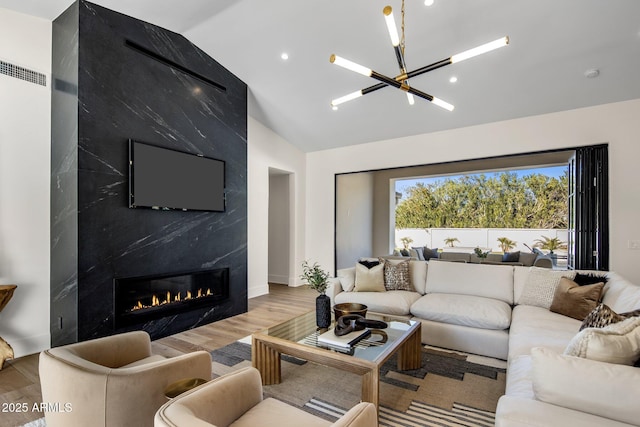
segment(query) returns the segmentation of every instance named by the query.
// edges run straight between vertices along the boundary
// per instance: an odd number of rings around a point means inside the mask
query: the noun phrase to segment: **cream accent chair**
[[[150,336],[145,332],[135,331],[49,349],[40,353],[39,366],[43,402],[50,403],[71,404],[68,412],[45,412],[46,427],[98,427],[153,426],[154,414],[167,400],[163,393],[167,385],[188,377],[211,379],[211,355],[203,350],[171,358],[151,354]]]
[[[264,427],[268,426],[289,427],[378,427],[376,407],[371,403],[359,403],[333,424],[316,416],[272,398],[263,399],[261,378],[258,370],[248,367],[228,374],[180,395],[160,408],[155,417],[155,427]]]

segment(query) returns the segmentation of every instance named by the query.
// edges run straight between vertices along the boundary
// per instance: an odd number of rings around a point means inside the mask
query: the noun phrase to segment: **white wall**
[[[627,249],[628,240],[640,240],[640,223],[637,219],[640,212],[640,168],[637,163],[640,158],[640,119],[640,99],[629,101],[542,115],[451,130],[310,153],[307,159],[307,199],[306,256],[326,266],[333,266],[334,241],[333,236],[334,188],[334,174],[339,173],[442,162],[573,147],[605,143],[609,143],[610,268],[636,283],[640,283],[640,251]]]
[[[248,290],[249,298],[268,293],[268,250],[269,168],[276,169],[291,174],[290,189],[290,259],[289,286],[300,284],[298,278],[301,273],[300,266],[304,260],[305,232],[305,154],[254,119],[249,116],[248,125]]]
[[[270,283],[289,284],[290,264],[290,237],[291,233],[290,226],[290,181],[291,175],[272,171],[269,178],[269,199],[268,222],[268,279]]]
[[[0,335],[12,345],[16,357],[38,352],[50,346],[49,317],[50,281],[49,241],[50,231],[50,153],[51,103],[50,86],[45,87],[0,74],[0,284],[18,284],[13,298],[0,315]],[[0,59],[7,62],[49,75],[51,68],[51,22],[0,8]]]

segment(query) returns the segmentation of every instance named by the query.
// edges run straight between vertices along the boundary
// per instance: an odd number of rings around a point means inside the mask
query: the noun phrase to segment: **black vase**
[[[323,328],[328,328],[331,323],[331,301],[329,297],[324,294],[320,294],[316,299],[316,322],[318,327]]]

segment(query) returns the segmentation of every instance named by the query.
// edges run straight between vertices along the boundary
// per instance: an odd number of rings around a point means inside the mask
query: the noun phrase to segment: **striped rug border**
[[[399,411],[383,406],[379,407],[379,426],[384,427],[492,427],[495,423],[495,413],[456,403],[454,403],[453,408],[449,410],[417,401],[412,401],[406,412]],[[313,398],[304,405],[307,411],[334,422],[348,411],[344,408],[339,407],[317,398]]]

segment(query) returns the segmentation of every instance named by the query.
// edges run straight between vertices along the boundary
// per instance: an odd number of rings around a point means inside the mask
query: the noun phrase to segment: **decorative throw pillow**
[[[425,260],[424,253],[425,247],[414,247],[411,249],[415,250],[416,254],[418,260],[424,261]]]
[[[562,277],[555,291],[553,299],[549,310],[579,320],[584,320],[598,304],[604,286],[604,282],[597,283],[583,286],[579,286],[575,281]]]
[[[640,357],[640,317],[632,317],[617,323],[612,324],[603,328],[587,328],[579,332],[569,343],[564,353],[565,355],[574,356],[610,363],[614,363],[628,365],[633,365]]]
[[[439,258],[439,255],[438,248],[429,248],[425,246],[423,252],[423,256],[426,261],[427,261],[434,258]]]
[[[637,310],[630,312],[618,314],[608,306],[604,304],[600,304],[592,310],[584,319],[582,324],[579,330],[581,331],[586,328],[602,328],[612,324],[620,322],[628,318],[633,317],[640,316],[640,310]]]
[[[386,290],[401,290],[412,291],[414,290],[411,284],[410,269],[409,259],[398,263],[393,263],[388,261],[382,260],[384,264],[384,286]]]
[[[386,290],[384,284],[384,264],[378,264],[369,268],[359,262],[356,264],[355,285],[354,292],[383,292]]]
[[[588,273],[583,273],[577,272],[573,280],[575,282],[580,286],[595,284],[601,282],[605,283],[609,280],[606,274]]]
[[[531,267],[523,288],[522,293],[517,303],[523,305],[529,305],[541,307],[549,309],[554,297],[556,288],[562,277],[573,279],[575,275],[575,271],[556,271],[548,269],[535,267]]]
[[[381,262],[380,260],[374,260],[360,259],[358,262],[358,263],[363,265],[369,269],[382,263]]]
[[[519,251],[515,252],[508,252],[504,253],[502,260],[502,262],[517,262],[519,261],[520,253]]]

